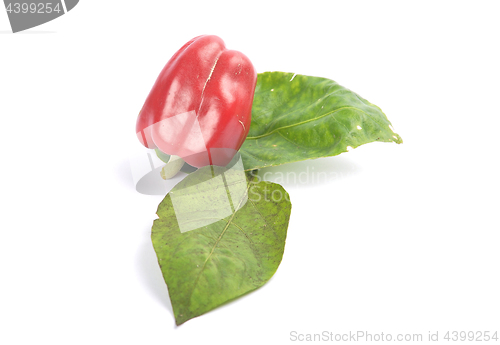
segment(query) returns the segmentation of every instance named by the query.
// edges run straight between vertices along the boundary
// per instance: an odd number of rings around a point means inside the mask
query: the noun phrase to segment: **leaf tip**
[[[396,135],[396,132],[394,136],[393,134],[394,142],[397,144],[401,144],[403,143],[403,139],[397,134]]]
[[[392,138],[394,139],[393,141],[397,144],[402,144],[403,142],[403,141],[400,135],[395,132],[393,127],[390,123],[389,126],[388,126],[393,133],[393,134]]]

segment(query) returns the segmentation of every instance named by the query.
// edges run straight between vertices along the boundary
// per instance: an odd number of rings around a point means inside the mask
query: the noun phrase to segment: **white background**
[[[447,330],[500,331],[499,168],[500,29],[499,2],[303,1],[299,2],[135,1],[82,1],[65,16],[22,33],[12,34],[5,11],[0,10],[1,215],[0,220],[0,344],[204,344],[292,344],[290,332],[306,333],[364,331],[387,334],[439,332],[441,338]],[[135,135],[135,119],[158,73],[171,55],[187,41],[200,34],[215,34],[223,38],[229,48],[245,52],[259,72],[275,70],[332,78],[382,108],[405,144],[372,143],[335,157],[269,169],[275,178],[279,172],[329,172],[329,181],[301,183],[284,182],[293,204],[284,258],[276,274],[263,288],[176,328],[167,292],[150,240],[150,231],[160,197],[136,193],[128,164],[129,153],[140,147]]]

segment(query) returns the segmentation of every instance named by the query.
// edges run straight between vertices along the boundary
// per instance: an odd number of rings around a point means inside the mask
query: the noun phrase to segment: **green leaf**
[[[381,109],[351,91],[328,79],[281,72],[267,72],[258,75],[252,111],[252,120],[249,133],[240,150],[246,171],[250,170],[304,160],[337,155],[364,144],[376,141],[402,143],[401,137],[393,132],[391,124]]]
[[[282,259],[291,209],[291,204],[287,193],[280,185],[256,180],[248,181],[241,165],[241,170],[207,166],[199,169],[188,176],[171,190],[160,204],[157,212],[159,219],[155,220],[152,230],[152,240],[165,281],[167,285],[177,325],[211,310],[229,301],[258,288],[271,278],[277,269]]]

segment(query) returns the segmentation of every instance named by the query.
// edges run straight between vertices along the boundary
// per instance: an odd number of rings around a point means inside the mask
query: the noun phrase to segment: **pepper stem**
[[[165,180],[173,178],[181,169],[185,162],[184,161],[181,157],[175,155],[171,155],[169,160],[167,164],[162,168],[161,173],[161,177]]]

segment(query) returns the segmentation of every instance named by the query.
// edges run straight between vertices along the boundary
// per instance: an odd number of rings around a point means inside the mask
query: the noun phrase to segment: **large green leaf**
[[[207,166],[192,173],[177,185],[164,199],[160,204],[157,212],[159,219],[155,220],[152,230],[152,241],[169,293],[176,322],[179,325],[192,318],[200,315],[261,286],[270,279],[277,269],[282,259],[291,209],[291,204],[287,193],[280,185],[256,180],[248,183],[242,165],[240,170]]]
[[[309,159],[337,155],[363,144],[376,141],[402,143],[401,137],[393,132],[391,124],[381,109],[330,79],[279,72],[267,72],[258,75],[252,111],[252,120],[248,136],[240,150],[245,168],[249,170]]]

